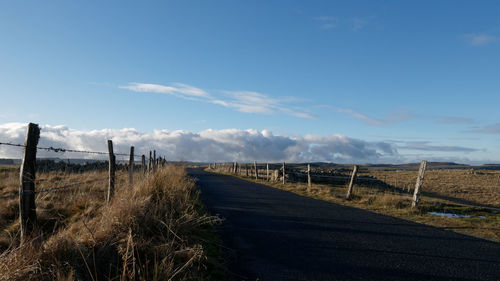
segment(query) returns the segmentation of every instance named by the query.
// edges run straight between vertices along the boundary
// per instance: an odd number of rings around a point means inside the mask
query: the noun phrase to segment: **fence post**
[[[249,164],[245,163],[246,177],[250,176],[249,175],[248,169],[248,165]]]
[[[106,202],[109,203],[114,194],[115,180],[115,168],[116,170],[115,161],[115,156],[113,152],[113,145],[112,140],[108,140],[109,163],[109,182],[108,189],[107,198]]]
[[[307,167],[307,174],[308,188],[311,188],[311,169],[310,162]]]
[[[148,172],[151,172],[152,170],[152,160],[153,162],[152,157],[152,152],[150,149],[149,154],[148,168]]]
[[[413,197],[412,208],[414,208],[418,206],[419,200],[420,199],[419,196],[420,187],[422,186],[424,178],[424,175],[426,167],[427,161],[423,160],[422,159],[420,166],[418,175],[416,183]]]
[[[141,158],[142,170],[144,174],[146,172],[146,168],[145,155],[142,155]]]
[[[358,170],[358,166],[356,165],[354,165],[351,178],[349,185],[348,190],[346,197],[346,199],[350,199],[351,197],[354,183]]]
[[[266,181],[269,181],[269,165],[267,162],[266,167]]]
[[[153,162],[152,167],[154,172],[155,171],[157,167],[155,166],[157,165],[156,150],[153,150]]]
[[[24,145],[24,153],[20,170],[19,206],[20,214],[20,240],[22,244],[25,238],[32,232],[37,221],[35,199],[35,188],[36,156],[38,140],[39,140],[40,130],[37,124],[29,123],[28,125],[27,134]]]
[[[258,173],[256,161],[254,161],[254,165],[255,177],[256,181],[258,178]]]
[[[283,186],[286,182],[285,177],[286,176],[286,172],[285,168],[286,169],[285,163],[284,161],[282,165],[283,173]]]
[[[133,184],[133,180],[134,166],[134,146],[132,146],[130,147],[129,164],[129,183],[132,187]]]

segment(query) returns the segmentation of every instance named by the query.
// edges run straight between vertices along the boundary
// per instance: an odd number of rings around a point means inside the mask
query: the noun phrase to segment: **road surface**
[[[224,245],[224,257],[227,263],[229,280],[433,280],[500,280],[500,244],[363,210],[308,198],[284,191],[229,176],[209,173],[199,169],[191,169],[190,174],[197,178],[202,200],[212,215],[218,214],[226,220],[217,228]]]

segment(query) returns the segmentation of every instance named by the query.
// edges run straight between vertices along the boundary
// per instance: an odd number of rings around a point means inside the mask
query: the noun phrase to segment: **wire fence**
[[[84,182],[80,182],[66,185],[54,187],[49,188],[40,190],[33,192],[36,194],[51,192],[56,191],[68,189],[73,187],[80,186],[84,184],[87,184],[94,183],[102,180],[98,179],[96,179],[94,180]],[[19,194],[17,191],[16,193],[9,195],[0,196],[0,199],[11,199],[15,198],[19,196]]]
[[[83,150],[79,150],[64,148],[55,148],[51,146],[49,147],[41,147],[37,146],[37,149],[40,150],[50,151],[58,153],[81,153],[85,154],[104,155],[109,155],[109,152],[95,151]],[[0,142],[0,145],[18,147],[26,148],[24,147],[27,147],[23,144],[18,144],[7,142]],[[115,156],[130,156],[130,154],[124,153],[114,153]],[[136,158],[140,158],[143,156],[141,155],[134,154],[133,157]],[[150,159],[145,155],[144,155],[147,160]]]
[[[488,167],[483,171],[466,167],[459,169],[447,169],[439,168],[424,170],[426,174],[425,179],[420,185],[424,187],[416,193],[429,197],[448,201],[465,206],[500,211],[500,171]],[[340,165],[334,168],[327,168],[321,165],[307,171],[308,164],[285,164],[285,173],[283,173],[283,163],[262,164],[252,163],[227,163],[209,163],[209,168],[215,171],[254,179],[258,179],[276,183],[278,182],[309,185],[309,181],[315,184],[323,184],[328,186],[346,188],[351,181],[353,170],[344,165]],[[412,167],[405,170],[398,170],[394,168],[388,170],[364,168],[356,174],[354,181],[356,186],[372,189],[375,194],[379,190],[393,192],[402,196],[415,195],[419,170]]]
[[[83,165],[79,164],[70,164],[68,159],[68,164],[62,159],[58,162],[51,160],[46,160],[46,158],[41,158],[36,160],[40,165],[37,166],[37,172],[45,172],[54,170],[69,171],[73,171],[92,170],[84,167],[94,167],[94,170],[101,170],[108,167],[108,160],[99,160],[91,159],[94,163],[90,164],[85,162]],[[42,150],[57,153],[77,153],[95,155],[104,155],[108,156],[109,152],[85,150],[81,150],[48,146],[50,147],[36,146],[37,150]],[[154,165],[153,161],[154,159],[149,157],[144,154],[143,155],[133,154],[134,161],[133,165],[142,170],[146,170],[151,169],[150,165]],[[80,182],[59,186],[50,187],[42,190],[38,190],[33,193],[37,194],[58,191],[67,189],[98,181],[97,179],[92,181]],[[25,149],[26,145],[17,143],[7,142],[0,142],[0,146],[10,146]],[[12,199],[20,196],[19,192],[7,195],[0,196],[0,199]],[[139,165],[135,165],[135,158],[143,159],[147,163],[148,167],[141,167],[145,164],[144,162]],[[132,155],[128,153],[113,153],[114,156],[130,157]],[[119,169],[121,168],[130,169],[129,165],[116,165]],[[104,163],[102,166],[95,163]],[[47,166],[51,166],[53,168],[47,168]],[[158,157],[158,159],[163,159],[162,157]]]

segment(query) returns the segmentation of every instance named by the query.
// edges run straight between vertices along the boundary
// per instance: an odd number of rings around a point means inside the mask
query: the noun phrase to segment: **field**
[[[459,169],[441,169],[439,170],[427,170],[425,174],[424,183],[422,188],[422,192],[432,194],[437,196],[461,199],[465,202],[475,203],[487,206],[500,207],[500,171],[496,170],[475,170],[469,169],[465,170]],[[372,176],[391,185],[404,190],[408,190],[412,191],[414,187],[417,173],[413,171],[369,171],[362,172],[359,174]]]
[[[223,274],[218,258],[218,249],[213,225],[219,218],[207,216],[201,204],[193,180],[186,175],[184,167],[168,165],[151,174],[135,173],[135,185],[128,185],[128,173],[123,170],[118,170],[115,196],[109,205],[105,203],[107,184],[107,171],[90,171],[82,173],[73,173],[57,171],[37,173],[37,194],[36,198],[38,225],[33,235],[21,245],[19,239],[19,214],[18,197],[7,198],[17,192],[19,181],[18,168],[0,167],[0,197],[3,197],[0,206],[0,280],[202,280],[219,279]],[[67,188],[42,192],[47,189],[71,185]]]

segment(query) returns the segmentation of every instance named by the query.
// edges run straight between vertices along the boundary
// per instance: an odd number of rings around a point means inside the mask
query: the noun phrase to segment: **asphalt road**
[[[308,198],[280,190],[228,176],[208,173],[200,169],[192,169],[189,174],[197,178],[202,199],[211,214],[218,214],[226,220],[218,227],[224,246],[224,255],[229,271],[227,275],[229,280],[438,280],[500,280],[500,243],[491,242],[363,210]]]

